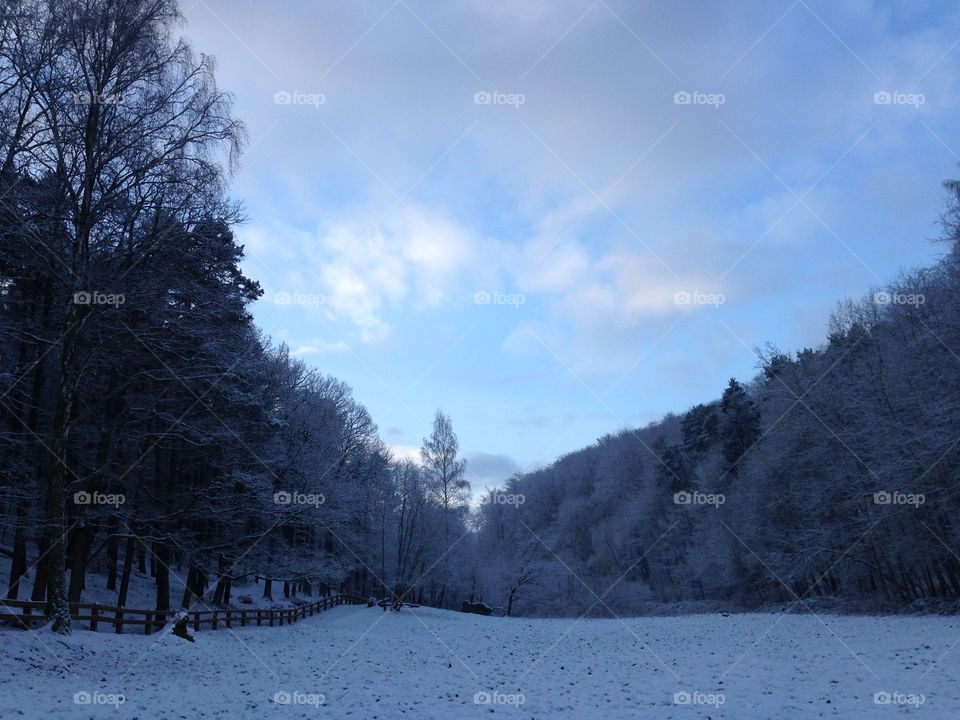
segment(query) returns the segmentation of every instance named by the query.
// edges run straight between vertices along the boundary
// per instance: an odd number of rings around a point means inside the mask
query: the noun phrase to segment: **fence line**
[[[190,626],[198,632],[204,624],[215,630],[222,627],[230,628],[238,624],[242,627],[250,624],[271,626],[289,624],[343,604],[366,604],[360,597],[347,594],[340,594],[292,608],[276,609],[241,609],[185,610],[148,610],[116,607],[94,603],[69,603],[71,619],[87,623],[90,631],[97,631],[100,626],[112,626],[117,634],[121,634],[124,626],[142,627],[147,635],[161,629],[174,617],[182,612],[188,614]],[[0,600],[0,621],[8,621],[28,630],[35,624],[42,624],[47,621],[45,601]],[[9,611],[20,608],[20,613]]]

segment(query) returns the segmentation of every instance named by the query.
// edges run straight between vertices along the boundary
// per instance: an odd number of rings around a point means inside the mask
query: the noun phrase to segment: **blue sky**
[[[757,371],[752,348],[769,341],[789,350],[821,343],[836,300],[880,287],[901,269],[936,258],[937,218],[946,200],[940,182],[958,175],[960,128],[957,123],[960,8],[951,2],[836,0],[685,2],[450,0],[444,3],[409,0],[338,2],[200,0],[184,4],[188,34],[197,49],[216,56],[219,84],[236,96],[236,112],[248,125],[250,144],[232,185],[249,218],[237,233],[248,250],[245,270],[263,284],[266,295],[252,308],[258,324],[308,363],[349,383],[400,455],[419,445],[437,407],[452,415],[475,489],[496,485],[515,469],[531,469],[604,435],[719,396],[729,376],[748,379]]]

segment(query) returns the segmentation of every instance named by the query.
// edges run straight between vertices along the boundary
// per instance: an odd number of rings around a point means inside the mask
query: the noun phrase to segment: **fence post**
[[[218,629],[218,612],[217,610],[213,610],[212,623],[212,629]]]
[[[94,603],[91,608],[90,631],[97,631],[98,615],[98,604]]]
[[[274,611],[270,610],[268,615],[269,621],[269,625],[271,628],[274,624]]]
[[[147,611],[145,617],[145,634],[150,635],[151,633],[152,615],[151,611]]]
[[[226,611],[225,625],[226,624],[227,629],[231,628],[231,623],[232,611],[228,609]]]
[[[124,613],[122,608],[118,608],[115,612],[115,630],[116,634],[121,634],[122,632],[123,621]]]
[[[198,632],[200,631],[200,626],[201,622],[200,617],[200,611],[195,611],[194,616],[194,630]]]
[[[262,611],[258,609],[256,612],[256,625],[259,627],[261,624]]]

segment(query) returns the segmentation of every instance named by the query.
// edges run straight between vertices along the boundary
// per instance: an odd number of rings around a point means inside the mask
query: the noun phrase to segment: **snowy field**
[[[78,630],[66,640],[45,631],[0,630],[4,659],[0,688],[0,718],[260,719],[265,718],[604,718],[813,718],[960,717],[960,647],[960,619],[936,617],[849,617],[790,614],[703,615],[619,620],[531,620],[482,617],[423,608],[395,614],[364,607],[341,607],[291,626],[200,632],[193,644],[169,635],[117,635]]]

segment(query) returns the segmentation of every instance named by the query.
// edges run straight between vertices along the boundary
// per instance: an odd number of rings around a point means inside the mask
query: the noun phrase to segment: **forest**
[[[265,598],[342,589],[383,592],[373,573],[390,565],[392,587],[442,605],[445,598],[439,545],[462,519],[463,469],[448,418],[440,414],[419,466],[392,462],[368,413],[344,383],[308,367],[257,331],[248,308],[263,292],[240,268],[243,252],[232,234],[243,213],[227,196],[228,179],[245,141],[245,126],[231,115],[231,98],[215,85],[212,61],[175,36],[181,18],[174,2],[18,2],[8,4],[0,21],[0,361],[2,552],[12,560],[6,598],[24,598],[20,581],[29,573],[32,599],[46,601],[57,632],[69,632],[67,603],[82,600],[87,572],[103,573],[123,608],[133,567],[156,578],[156,608],[231,603],[231,585],[239,578],[261,582]],[[171,572],[184,578],[184,598],[170,598]]]
[[[498,596],[519,601],[520,611],[538,614],[630,614],[666,604],[711,602],[741,608],[835,600],[850,609],[899,608],[954,601],[960,592],[960,557],[957,553],[960,455],[960,358],[953,349],[960,343],[960,184],[947,181],[941,259],[931,266],[904,273],[887,288],[872,290],[861,299],[840,301],[829,319],[829,335],[821,346],[788,353],[771,346],[755,349],[759,374],[746,384],[731,379],[719,398],[639,429],[622,430],[537,471],[512,478],[501,492],[525,499],[522,503],[487,502],[479,532],[488,574]]]

